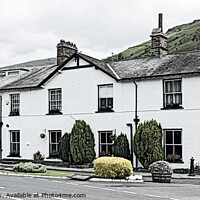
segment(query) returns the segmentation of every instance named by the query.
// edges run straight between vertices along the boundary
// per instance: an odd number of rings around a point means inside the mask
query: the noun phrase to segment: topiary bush
[[[29,163],[22,163],[16,164],[13,168],[14,171],[19,172],[26,172],[41,173],[45,173],[46,171],[46,167],[43,165],[39,164],[35,164],[31,162],[27,162]]]
[[[94,161],[94,171],[96,176],[102,178],[124,178],[128,177],[133,174],[133,170],[131,162],[129,160],[119,157],[100,157]]]
[[[112,152],[114,156],[118,157],[122,157],[128,159],[130,159],[130,154],[129,143],[126,135],[122,133],[117,137],[117,138],[114,143],[112,147]]]
[[[89,125],[83,120],[77,120],[72,129],[70,139],[70,150],[72,157],[73,161],[78,164],[89,163],[91,163],[94,159],[96,155],[94,150],[95,144],[94,139],[94,135]]]
[[[66,162],[70,161],[67,159],[69,159],[70,145],[70,134],[66,133],[65,133],[61,138],[59,142],[59,151],[60,159],[61,157],[62,161]]]
[[[156,161],[165,159],[164,158],[164,149],[162,145],[162,130],[161,125],[156,122],[157,121],[152,119],[151,121],[146,121],[143,123],[139,124],[138,128],[134,136],[133,146],[134,152],[140,162],[144,167],[144,168],[148,168],[150,164],[151,164]]]

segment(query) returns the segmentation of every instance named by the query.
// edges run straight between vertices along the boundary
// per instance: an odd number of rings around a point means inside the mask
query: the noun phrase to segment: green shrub
[[[128,177],[133,174],[133,170],[131,162],[129,160],[119,157],[100,157],[94,161],[94,171],[96,176],[102,178],[124,178]]]
[[[94,139],[94,135],[89,125],[88,126],[84,120],[77,120],[72,129],[70,139],[70,150],[72,157],[73,161],[78,164],[89,163],[90,163],[94,160],[96,153],[95,155],[94,145],[95,147]]]
[[[34,160],[39,161],[43,161],[45,157],[41,155],[40,151],[37,151],[37,152],[33,154],[33,156]]]
[[[162,130],[161,125],[156,122],[157,121],[152,119],[151,121],[146,121],[143,123],[139,124],[138,128],[134,136],[133,146],[134,152],[140,162],[144,167],[144,168],[148,168],[150,164],[151,164],[156,161],[165,159],[164,158],[164,149],[162,145]]]
[[[67,159],[69,158],[70,146],[70,134],[66,133],[61,137],[61,138],[59,142],[59,151],[60,159],[61,157],[62,161],[66,162],[70,161]]]
[[[22,163],[16,164],[13,168],[14,171],[19,172],[26,172],[41,173],[45,173],[46,171],[46,167],[43,165],[39,164],[35,164],[31,162],[27,163]]]
[[[117,138],[114,143],[112,147],[112,152],[114,156],[119,157],[124,157],[122,158],[130,159],[130,154],[129,143],[127,137],[127,136],[122,133],[117,137]]]

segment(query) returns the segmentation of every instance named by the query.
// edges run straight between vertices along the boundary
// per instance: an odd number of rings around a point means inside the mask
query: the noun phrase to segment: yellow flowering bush
[[[131,162],[129,160],[119,157],[99,157],[101,158],[97,158],[94,162],[94,171],[96,176],[102,178],[125,178],[133,174],[133,170]]]

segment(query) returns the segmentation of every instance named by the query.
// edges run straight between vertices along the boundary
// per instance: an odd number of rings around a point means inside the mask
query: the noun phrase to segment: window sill
[[[185,109],[181,106],[177,107],[166,107],[160,109],[162,110],[172,110],[181,109]]]
[[[50,112],[45,115],[62,115],[64,113],[60,112]]]
[[[168,162],[171,164],[171,163],[174,164],[184,164],[184,162],[180,160],[172,161],[165,160]]]
[[[96,113],[102,113],[111,112],[115,112],[112,110],[100,110],[95,112]]]
[[[58,156],[50,156],[45,159],[60,159],[60,157]]]
[[[6,157],[16,157],[20,158],[22,156],[18,155],[9,155]]]

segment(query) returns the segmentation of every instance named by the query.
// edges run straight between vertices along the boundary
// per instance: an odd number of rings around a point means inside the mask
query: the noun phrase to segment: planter
[[[11,154],[6,157],[20,157],[20,154]]]
[[[43,133],[41,133],[40,136],[40,138],[43,138],[41,139],[45,138],[45,134]]]
[[[172,163],[183,163],[182,160],[178,159],[174,159],[176,160],[166,160],[167,162]]]
[[[58,155],[51,155],[50,154],[49,159],[56,159],[61,157]]]
[[[8,116],[19,116],[19,112],[15,111],[10,112],[10,115]]]
[[[112,108],[106,107],[100,107],[99,110],[99,112],[113,112]]]
[[[50,109],[49,114],[54,115],[61,114],[63,113],[59,110],[51,110]]]
[[[181,108],[180,104],[167,104],[166,107],[166,109],[176,109]]]
[[[157,172],[153,172],[152,174],[152,178],[153,182],[164,183],[170,183],[171,182],[171,178],[172,174],[170,173],[164,173],[160,172],[162,173]]]

